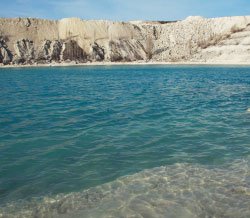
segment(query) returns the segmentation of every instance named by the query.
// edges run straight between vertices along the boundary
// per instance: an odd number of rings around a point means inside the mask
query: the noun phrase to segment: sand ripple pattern
[[[158,218],[179,217],[177,218],[211,217],[246,218],[250,216],[250,164],[249,160],[238,160],[230,164],[230,166],[224,166],[220,168],[210,168],[199,165],[183,164],[177,164],[170,166],[155,168],[148,170],[129,176],[121,178],[109,183],[81,192],[44,198],[40,201],[24,202],[17,205],[9,205],[2,210],[0,208],[0,213],[5,214],[5,217],[62,217],[119,217],[153,217]]]

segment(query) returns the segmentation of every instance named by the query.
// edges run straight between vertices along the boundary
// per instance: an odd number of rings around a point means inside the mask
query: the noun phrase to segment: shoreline
[[[0,65],[0,69],[3,68],[23,68],[50,67],[64,67],[85,66],[112,66],[141,65],[170,65],[168,66],[174,65],[182,65],[187,66],[196,65],[200,65],[209,66],[207,65],[216,66],[250,66],[250,62],[189,62],[156,62],[158,61],[150,62],[140,62],[134,61],[136,62],[97,62],[77,63],[72,63],[74,62],[66,63],[59,63],[39,64],[35,64],[15,65]]]

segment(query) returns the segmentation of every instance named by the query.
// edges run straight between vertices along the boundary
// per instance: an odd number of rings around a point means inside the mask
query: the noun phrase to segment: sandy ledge
[[[231,62],[97,62],[77,63],[72,63],[74,62],[66,63],[60,63],[40,64],[35,64],[15,65],[0,65],[0,68],[17,68],[36,67],[62,67],[81,66],[113,66],[132,65],[206,65],[216,65],[223,66],[221,65],[232,66],[236,65],[239,66],[250,66],[250,62],[233,62],[229,61]]]

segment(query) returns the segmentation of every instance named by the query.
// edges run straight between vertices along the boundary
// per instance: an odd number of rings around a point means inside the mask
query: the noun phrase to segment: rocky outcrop
[[[134,61],[141,60],[145,59],[146,55],[146,54],[145,50],[143,46],[139,41],[133,40],[115,40],[109,42],[110,60],[112,62],[120,62],[124,61],[129,62]]]
[[[62,43],[60,41],[56,40],[54,42],[53,40],[51,44],[50,47],[51,45],[50,56],[51,60],[56,61],[60,61],[61,57],[62,47]]]
[[[0,19],[0,52],[0,63],[5,64],[30,64],[35,63],[70,62],[74,61],[78,63],[103,61],[108,62],[156,61],[173,62],[231,62],[235,61],[239,62],[250,63],[250,16],[242,17],[231,17],[208,19],[200,17],[189,17],[183,21],[169,22],[151,22],[135,21],[131,22],[93,21],[87,21],[76,18],[70,18],[54,21],[28,18],[6,19]]]
[[[62,56],[62,60],[65,61],[73,61],[82,62],[86,62],[87,58],[87,56],[85,52],[78,44],[75,40],[70,40],[63,43]]]
[[[50,61],[51,59],[51,41],[49,40],[45,40],[42,44],[42,45],[39,51],[38,52],[37,58],[38,62],[44,62],[48,60]]]
[[[8,48],[8,46],[6,44],[5,40],[1,39],[0,40],[0,63],[4,64],[5,65],[9,64],[12,60],[12,55]]]
[[[95,42],[92,46],[92,50],[91,54],[92,52],[91,60],[96,61],[103,61],[105,58],[105,52],[104,48],[99,45]]]
[[[38,63],[44,63],[54,61],[60,61],[61,59],[62,46],[62,42],[61,42],[57,40],[54,41],[46,40],[42,43],[42,45],[38,52],[37,58],[36,58]]]
[[[35,54],[34,45],[33,41],[32,41],[28,39],[23,39],[18,41],[14,44],[15,54],[13,62],[17,64],[24,63],[33,63],[35,58]]]

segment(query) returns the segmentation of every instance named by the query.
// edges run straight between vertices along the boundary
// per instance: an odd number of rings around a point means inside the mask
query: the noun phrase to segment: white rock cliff
[[[74,61],[79,63],[90,62],[130,62],[135,61],[184,62],[239,63],[250,63],[250,16],[230,17],[207,19],[200,17],[189,17],[183,21],[169,22],[149,22],[137,21],[125,22],[99,21],[91,20],[87,21],[76,18],[69,18],[56,21],[26,18],[0,19],[0,64],[26,64],[59,62],[57,63]]]

